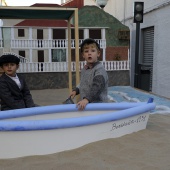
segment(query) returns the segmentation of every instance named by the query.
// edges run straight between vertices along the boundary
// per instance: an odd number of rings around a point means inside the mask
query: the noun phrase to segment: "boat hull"
[[[31,117],[24,117],[24,121],[20,118],[11,119],[7,120],[1,120],[0,123],[1,132],[0,133],[0,159],[4,159],[35,155],[43,155],[55,153],[73,149],[77,148],[89,143],[110,138],[115,138],[141,130],[145,129],[148,121],[150,110],[154,110],[155,106],[152,102],[152,104],[147,104],[119,111],[114,111],[110,110],[99,112],[100,111],[87,112],[87,116],[85,116],[86,112],[87,111],[81,112],[78,111],[69,113],[67,112],[57,113],[58,116],[62,116],[58,119],[54,118],[52,120],[56,126],[57,120],[59,124],[65,123],[68,125],[64,127],[57,125],[57,128],[53,126],[49,130],[41,128],[45,120],[48,125],[51,120],[47,121],[46,114],[45,117],[37,118],[38,119],[33,121]],[[26,127],[23,125],[28,124],[35,124],[34,128],[29,130],[30,126]],[[76,115],[71,118],[64,118],[67,115]],[[82,118],[76,116],[78,115],[83,115]],[[73,123],[72,121],[71,125],[69,119],[72,119]],[[23,127],[20,126],[19,123],[21,123]],[[36,125],[40,123],[40,127]],[[19,125],[16,125],[17,121]],[[90,119],[92,121],[89,123]],[[8,125],[5,127],[6,123]],[[64,121],[67,120],[67,123]],[[103,122],[100,120],[104,120]],[[7,128],[4,130],[3,128]]]

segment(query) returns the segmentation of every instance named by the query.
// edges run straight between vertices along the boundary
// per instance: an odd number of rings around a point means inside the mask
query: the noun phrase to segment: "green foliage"
[[[96,6],[84,6],[83,8],[79,9],[79,27],[105,27],[106,29],[106,34],[107,46],[126,46],[128,45],[128,41],[126,40],[119,40],[118,37],[118,31],[121,30],[129,30],[129,28],[121,23],[121,22],[111,15],[107,13],[98,7]]]

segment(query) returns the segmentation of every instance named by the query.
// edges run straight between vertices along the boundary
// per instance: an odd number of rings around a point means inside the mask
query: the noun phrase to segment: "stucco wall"
[[[31,90],[50,89],[55,89],[68,88],[69,86],[68,77],[68,73],[63,72],[61,73],[18,73],[24,76],[28,85],[30,89]],[[109,82],[109,86],[129,86],[130,82],[129,81],[129,71],[110,71],[108,72]],[[75,87],[75,73],[72,74],[73,82],[73,87]]]
[[[95,0],[84,0],[84,6],[87,5],[96,5],[96,4]]]
[[[25,27],[19,27],[15,28],[12,28],[11,31],[13,31],[14,35],[14,39],[29,39],[29,29],[25,29]],[[18,37],[18,29],[24,29],[24,37]]]
[[[170,74],[169,76],[170,68],[170,50],[169,46],[170,42],[170,36],[169,32],[170,28],[170,20],[169,16],[170,6],[170,1],[160,0],[143,0],[144,4],[144,18],[143,23],[140,24],[140,26],[141,30],[145,28],[152,27],[150,26],[154,27],[154,42],[153,65],[153,73],[152,88],[152,92],[158,95],[159,95],[170,98],[170,90],[169,86],[170,82]],[[131,82],[131,86],[133,86],[134,80],[134,69],[135,47],[136,29],[136,25],[137,24],[133,23],[133,8],[134,0],[121,0],[123,1],[117,0],[109,0],[105,8],[105,11],[109,13],[115,17],[124,24],[130,28],[130,50],[131,68],[131,72],[130,76]]]
[[[153,75],[152,88],[152,92],[153,92],[159,95],[165,96],[170,98],[170,85],[169,87],[170,81],[170,36],[169,32],[170,28],[170,18],[168,17],[170,9],[170,5],[157,10],[153,11],[155,12],[148,13],[144,19],[144,23],[141,28],[149,27],[150,26],[154,26],[154,49],[153,68]]]
[[[133,5],[135,1],[136,3],[136,0],[108,0],[108,1],[104,9],[107,12],[116,18],[123,23],[124,20],[128,18],[133,17]],[[142,0],[143,3],[144,1],[144,9],[145,11],[150,10],[157,6],[161,5],[163,3],[167,1],[164,0]]]

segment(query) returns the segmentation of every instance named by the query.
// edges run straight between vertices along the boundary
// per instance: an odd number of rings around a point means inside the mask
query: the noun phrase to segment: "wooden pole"
[[[78,9],[76,9],[75,12],[75,18],[74,16],[75,20],[75,48],[76,62],[76,85],[79,84],[80,80],[80,76],[79,71],[80,71],[79,64],[79,37],[78,22]]]
[[[68,22],[68,64],[69,78],[69,93],[71,93],[72,89],[72,78],[71,63],[71,27],[70,20],[72,19],[69,19]]]
[[[79,58],[79,37],[78,22],[78,9],[75,9],[74,17],[75,21],[74,19],[75,25],[74,23],[75,29],[75,52],[76,66],[76,84],[77,86],[80,82],[80,73]],[[79,100],[79,96],[77,96],[77,101]]]

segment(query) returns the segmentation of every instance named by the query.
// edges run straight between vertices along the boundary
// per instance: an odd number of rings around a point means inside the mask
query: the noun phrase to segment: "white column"
[[[48,50],[48,55],[49,59],[48,62],[51,63],[52,61],[52,56],[51,49],[52,51],[50,44],[51,39],[52,41],[52,29],[50,28],[48,28],[48,41],[49,39],[48,44],[49,49]]]
[[[66,62],[68,62],[68,29],[65,29],[65,36],[67,41],[66,50]]]
[[[87,29],[84,29],[84,39],[89,38],[89,29],[85,28]]]
[[[105,29],[104,28],[102,29],[101,30],[102,43],[103,55],[103,61],[107,60],[106,59],[106,42],[105,33]]]
[[[32,27],[29,27],[29,40],[32,40]]]
[[[48,28],[48,39],[51,40],[52,38],[52,29],[50,28]]]
[[[48,53],[49,57],[49,61],[47,62],[51,63],[52,61],[52,55],[51,50],[52,52],[51,48],[49,48]]]
[[[33,43],[32,40],[32,27],[29,27],[29,39],[30,43],[29,43],[31,46],[29,49],[29,61],[32,62],[32,43]]]
[[[15,28],[11,27],[11,39],[14,40],[14,29]]]
[[[106,39],[105,36],[105,28],[103,28],[102,30],[101,28],[101,33],[102,39]]]
[[[32,62],[32,48],[30,48],[29,51],[29,57],[30,55],[29,61]]]

